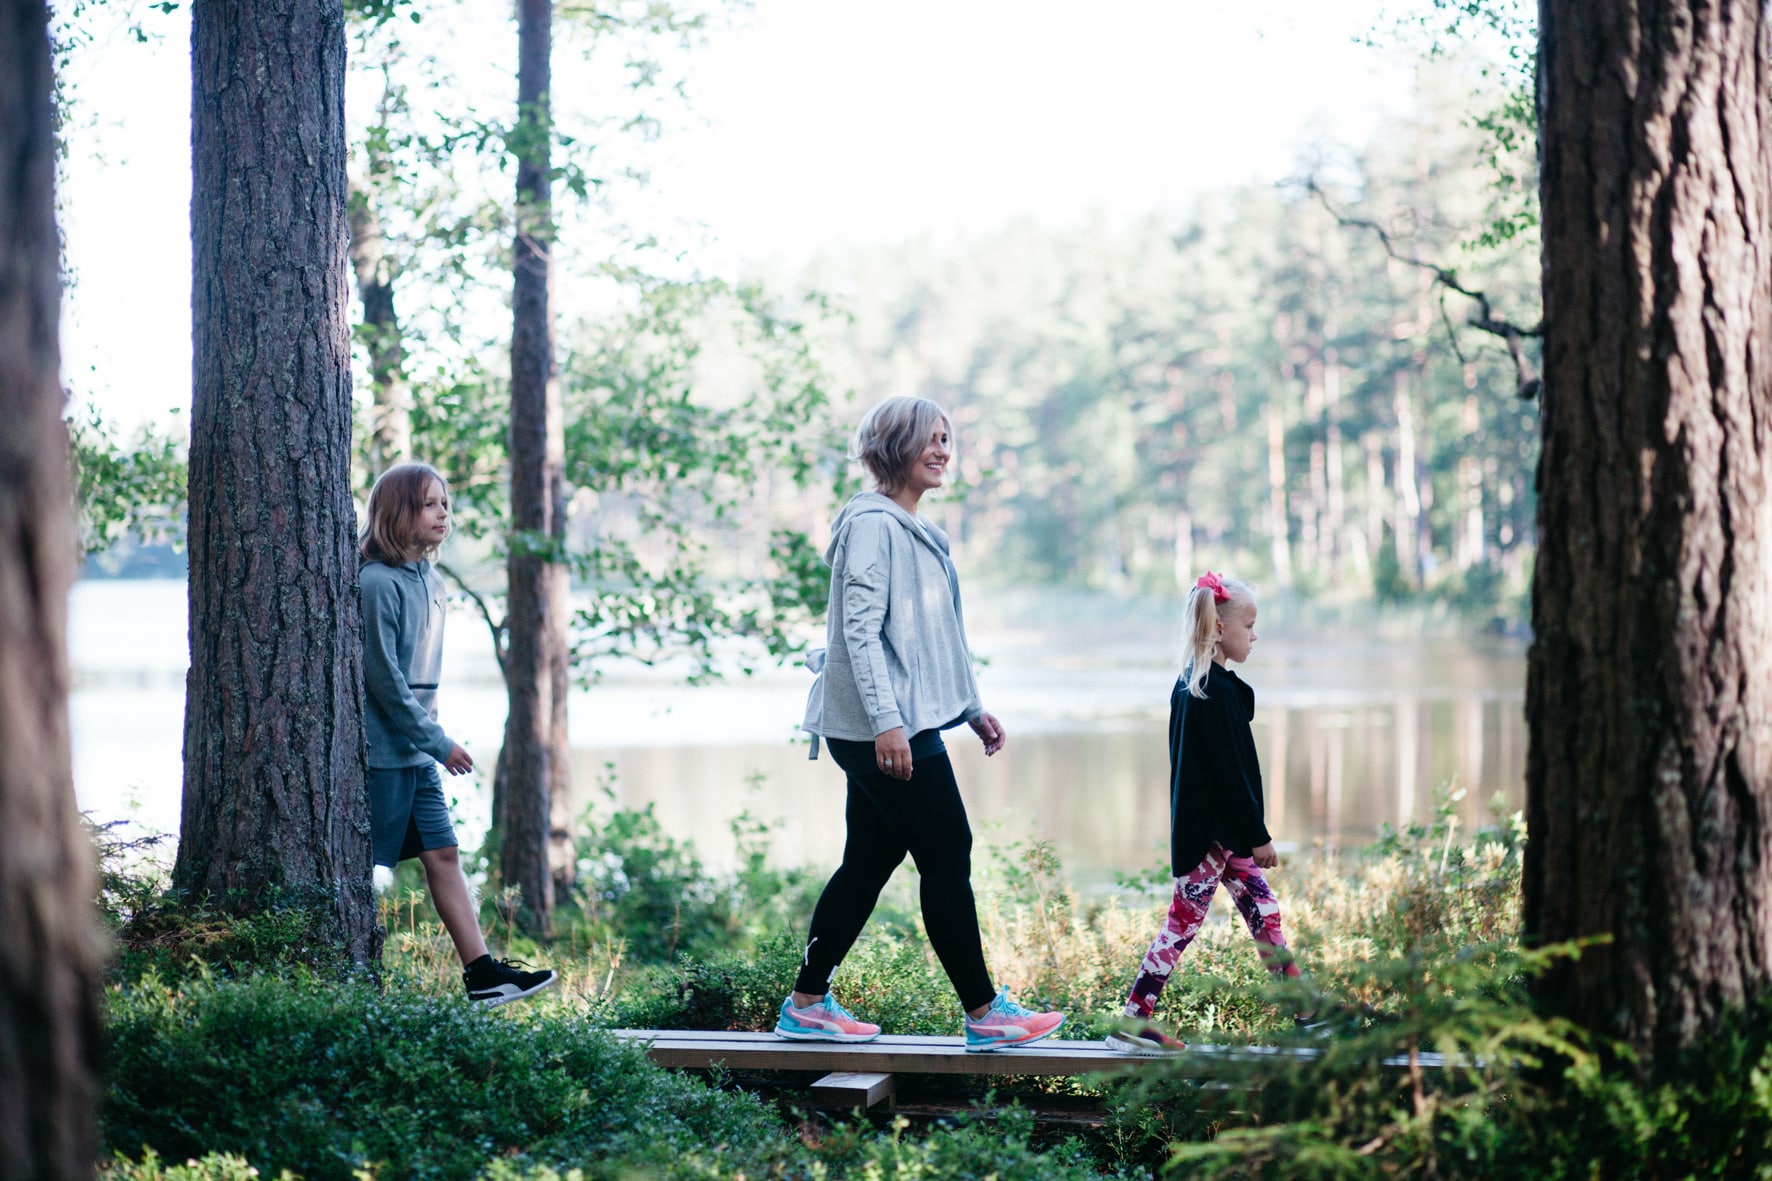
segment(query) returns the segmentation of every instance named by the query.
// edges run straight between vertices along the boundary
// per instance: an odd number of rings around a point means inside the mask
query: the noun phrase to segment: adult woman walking
[[[967,1050],[987,1050],[1040,1040],[1063,1024],[1062,1013],[1028,1011],[994,988],[985,964],[970,879],[971,832],[941,732],[966,722],[993,756],[1007,740],[1001,723],[982,707],[963,626],[958,580],[945,533],[916,512],[923,494],[942,486],[952,454],[949,419],[941,408],[927,399],[901,396],[885,400],[863,417],[851,449],[876,486],[852,499],[837,516],[825,557],[832,570],[826,649],[810,661],[818,671],[802,728],[813,734],[813,757],[822,737],[847,778],[846,850],[814,911],[795,991],[782,1004],[776,1035],[795,1040],[866,1041],[878,1036],[880,1026],[854,1019],[828,992],[831,979],[866,922],[886,881],[908,852],[919,870],[921,907],[929,939],[962,1004]]]

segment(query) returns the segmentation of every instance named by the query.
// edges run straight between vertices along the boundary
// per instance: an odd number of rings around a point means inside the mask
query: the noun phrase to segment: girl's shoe
[[[1054,1011],[1035,1013],[1008,999],[1005,988],[999,990],[987,1013],[976,1021],[968,1015],[964,1020],[966,1051],[987,1051],[1002,1047],[1028,1044],[1050,1036],[1063,1024],[1064,1014]]]
[[[1178,1053],[1186,1049],[1187,1044],[1166,1034],[1153,1023],[1146,1023],[1133,1029],[1113,1032],[1104,1040],[1109,1047],[1121,1053],[1138,1056],[1161,1056]]]
[[[778,1037],[791,1040],[826,1041],[848,1043],[868,1042],[876,1038],[882,1033],[879,1025],[858,1020],[828,994],[821,1001],[805,1008],[794,1007],[791,996],[783,1001],[774,1034]]]

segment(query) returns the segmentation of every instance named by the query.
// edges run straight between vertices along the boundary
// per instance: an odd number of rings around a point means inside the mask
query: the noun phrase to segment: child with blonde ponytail
[[[1262,780],[1252,733],[1255,694],[1227,665],[1246,661],[1256,640],[1257,604],[1249,585],[1207,571],[1190,592],[1185,611],[1185,665],[1172,691],[1170,724],[1171,866],[1176,881],[1173,899],[1165,925],[1144,956],[1124,1011],[1132,1026],[1107,1038],[1108,1044],[1127,1054],[1154,1055],[1186,1048],[1152,1021],[1157,999],[1183,952],[1200,930],[1221,881],[1245,921],[1266,966],[1277,975],[1299,976],[1286,950],[1278,904],[1261,870],[1280,863],[1265,822]]]

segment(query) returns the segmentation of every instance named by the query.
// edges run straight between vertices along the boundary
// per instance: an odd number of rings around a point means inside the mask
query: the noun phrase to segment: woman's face
[[[944,417],[937,420],[918,455],[913,459],[903,481],[904,489],[918,498],[925,492],[942,487],[946,468],[951,459],[950,425]]]

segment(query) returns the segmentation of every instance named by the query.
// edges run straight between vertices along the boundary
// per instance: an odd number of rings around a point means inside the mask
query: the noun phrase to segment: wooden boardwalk
[[[1321,1051],[1309,1046],[1281,1047],[1190,1045],[1186,1051],[1158,1058],[1119,1053],[1101,1041],[1050,1039],[1027,1046],[969,1053],[960,1037],[883,1035],[871,1042],[851,1044],[784,1040],[769,1032],[623,1029],[612,1031],[620,1039],[645,1044],[651,1061],[668,1068],[777,1072],[825,1072],[808,1087],[813,1100],[822,1106],[867,1109],[896,1096],[901,1078],[922,1075],[1068,1076],[1130,1072],[1157,1062],[1172,1063],[1192,1078],[1210,1080],[1229,1064],[1271,1058],[1314,1059]],[[1422,1053],[1415,1058],[1417,1067],[1437,1070],[1448,1064],[1442,1054]],[[1388,1069],[1410,1069],[1409,1058],[1399,1055],[1383,1060]]]
[[[647,1043],[650,1058],[662,1067],[794,1071],[848,1071],[912,1074],[1067,1076],[1128,1070],[1159,1061],[1182,1061],[1190,1072],[1209,1077],[1225,1064],[1274,1057],[1315,1058],[1320,1052],[1311,1047],[1268,1047],[1193,1045],[1178,1055],[1155,1058],[1120,1054],[1101,1041],[1050,1039],[1027,1046],[968,1053],[960,1037],[884,1035],[871,1042],[854,1044],[788,1041],[763,1031],[613,1030],[621,1039]],[[1421,1067],[1435,1069],[1445,1065],[1441,1055],[1425,1053],[1418,1056]],[[1386,1058],[1386,1066],[1408,1068],[1407,1057]]]

